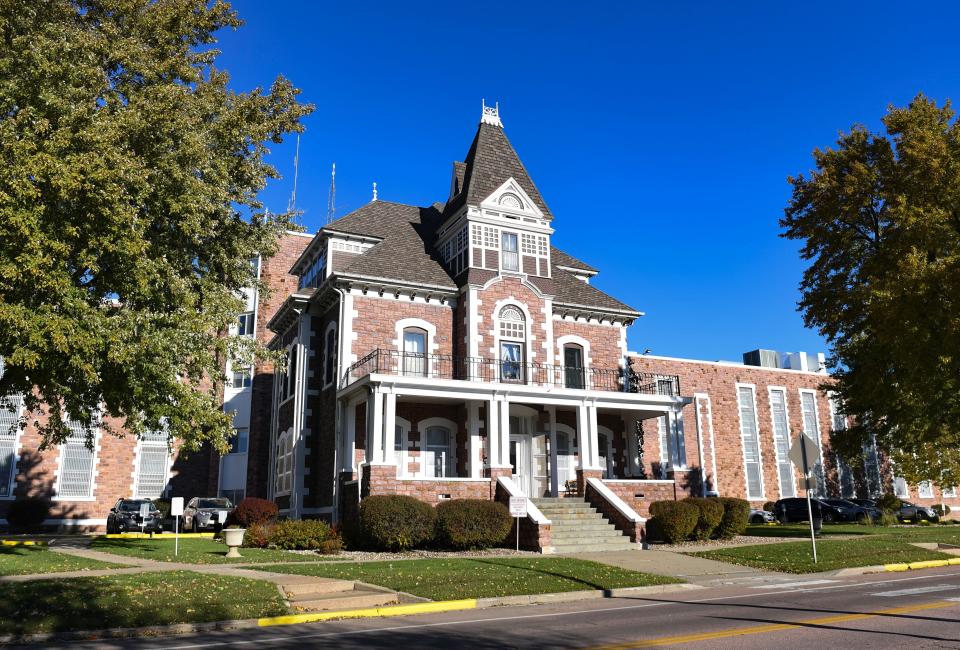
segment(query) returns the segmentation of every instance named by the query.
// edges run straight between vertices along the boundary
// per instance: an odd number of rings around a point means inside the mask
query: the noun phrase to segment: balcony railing
[[[360,378],[375,373],[391,375],[505,384],[552,386],[568,388],[674,396],[680,396],[679,378],[674,375],[635,372],[629,369],[593,367],[585,368],[559,365],[470,357],[458,358],[452,355],[411,353],[385,349],[376,349],[352,364],[343,377],[342,386],[346,386]]]

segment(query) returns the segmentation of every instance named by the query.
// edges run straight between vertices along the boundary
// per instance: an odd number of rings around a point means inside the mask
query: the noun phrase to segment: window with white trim
[[[325,277],[325,270],[327,258],[326,247],[325,246],[313,260],[300,278],[299,288],[312,287],[318,287],[323,281]]]
[[[526,329],[525,317],[518,307],[507,305],[501,309],[499,314],[500,352],[500,381],[519,382],[524,381],[524,353]]]
[[[169,434],[163,429],[156,431],[149,431],[144,433],[138,443],[138,455],[135,482],[135,497],[155,499],[161,497],[167,488],[170,450],[169,449]]]
[[[427,333],[424,329],[417,327],[411,327],[403,329],[403,357],[402,370],[404,375],[423,376],[427,374],[428,367],[426,354],[427,338]]]
[[[883,492],[878,452],[874,438],[863,444],[863,451],[865,459],[865,464],[864,471],[867,483],[868,495],[871,498],[878,498]]]
[[[444,260],[454,277],[460,274],[468,265],[469,241],[469,233],[468,229],[465,225],[462,229],[453,235],[443,244],[440,247],[443,254]]]
[[[87,446],[88,437],[94,446],[96,442],[97,425],[95,424],[88,428],[79,422],[70,419],[67,423],[69,431],[66,441],[61,445],[61,450],[57,494],[57,498],[66,500],[73,499],[87,499],[93,497],[93,487],[94,469],[96,458],[95,447],[92,449]]]
[[[893,480],[894,493],[896,497],[903,499],[909,498],[909,489],[906,480],[902,477],[894,477]]]
[[[957,498],[957,489],[954,485],[954,487],[948,487],[950,488],[941,487],[941,493],[943,498]]]
[[[789,426],[786,405],[786,391],[782,389],[770,389],[770,400],[773,437],[780,484],[781,498],[791,498],[796,496],[796,488],[793,468],[789,456],[790,443]]]
[[[520,271],[520,265],[518,245],[518,238],[516,233],[502,232],[501,239],[501,269],[508,271]]]
[[[821,461],[822,453],[822,445],[819,428],[815,394],[811,391],[800,390],[802,418],[804,433],[816,442],[820,455],[815,461],[813,473],[816,478],[816,486],[814,490],[814,496],[821,497],[826,497],[825,475],[823,465]]]
[[[252,383],[252,370],[250,366],[238,366],[233,369],[231,384],[232,388],[237,389],[241,389],[250,387]]]
[[[238,427],[234,429],[234,433],[230,438],[228,442],[229,446],[229,454],[236,454],[247,453],[248,447],[248,427]]]
[[[922,481],[918,486],[918,498],[930,499],[934,497],[933,484],[929,481]]]
[[[281,495],[291,494],[292,489],[293,467],[293,434],[291,430],[282,434],[278,437],[276,447],[275,470],[275,495]]]
[[[426,476],[435,478],[456,476],[456,470],[455,441],[450,429],[440,426],[432,426],[427,428],[424,434],[424,467]]]
[[[0,498],[8,498],[12,496],[14,491],[16,475],[17,447],[20,434],[19,420],[23,402],[21,395],[10,395],[0,399]],[[0,366],[0,375],[2,375],[2,366]]]
[[[252,337],[254,334],[254,312],[250,311],[240,314],[238,321],[238,325],[237,334],[240,336],[248,336]]]
[[[738,386],[738,400],[747,492],[747,498],[756,500],[764,498],[759,432],[756,415],[754,387],[749,386]]]

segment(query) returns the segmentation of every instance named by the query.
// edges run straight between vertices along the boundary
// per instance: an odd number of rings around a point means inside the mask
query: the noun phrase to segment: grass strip
[[[123,565],[110,563],[54,552],[42,546],[0,546],[0,576],[40,574],[115,568]]]
[[[179,555],[174,555],[174,539],[142,539],[97,537],[90,546],[94,550],[125,556],[168,562],[195,564],[287,562],[315,561],[329,559],[336,560],[337,556],[326,556],[314,553],[305,554],[269,549],[240,548],[241,558],[226,558],[227,547],[221,542],[212,539],[192,538],[179,540]]]
[[[40,633],[90,630],[123,627],[139,627],[183,623],[193,623],[283,615],[288,611],[273,583],[230,576],[206,575],[185,571],[124,575],[45,580],[13,583],[0,583],[0,633],[19,635]]]
[[[794,542],[734,547],[690,554],[699,557],[774,571],[790,573],[807,573],[827,571],[845,568],[931,560],[950,559],[949,555],[913,546],[906,542],[880,537],[868,537],[850,540],[820,539],[817,543],[818,562],[814,565],[810,542]]]
[[[473,558],[429,559],[373,562],[357,562],[303,565],[275,565],[269,567],[269,571],[361,581],[435,600],[452,600],[588,590],[596,590],[655,585],[683,582],[674,578],[631,571],[599,563],[571,558],[544,558]]]

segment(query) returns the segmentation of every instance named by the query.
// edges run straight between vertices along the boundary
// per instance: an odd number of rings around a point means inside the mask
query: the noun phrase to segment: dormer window
[[[510,271],[520,271],[518,241],[518,237],[516,233],[503,232],[501,242],[501,257],[503,270]]]

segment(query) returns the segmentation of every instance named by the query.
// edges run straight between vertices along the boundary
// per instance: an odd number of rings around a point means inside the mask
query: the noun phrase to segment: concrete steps
[[[551,542],[556,553],[571,553],[597,551],[616,551],[638,548],[597,510],[584,500],[577,498],[544,498],[532,500],[547,518],[551,520]]]
[[[299,613],[308,612],[333,611],[349,609],[375,607],[399,603],[398,593],[387,590],[380,590],[351,581],[320,578],[309,576],[292,576],[280,582],[279,587],[294,610]]]

